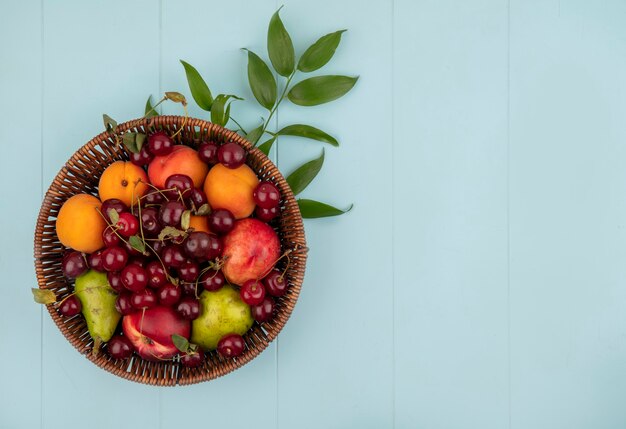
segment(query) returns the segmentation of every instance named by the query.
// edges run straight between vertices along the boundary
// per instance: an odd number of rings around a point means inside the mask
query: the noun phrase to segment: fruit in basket
[[[82,306],[82,313],[85,318],[89,332],[94,341],[94,353],[98,352],[99,346],[102,342],[106,342],[110,340],[114,333],[121,316],[115,308],[115,303],[117,296],[115,292],[110,286],[107,279],[107,275],[90,269],[89,271],[76,278],[75,285],[75,293]]]
[[[65,276],[69,278],[75,278],[82,274],[86,272],[89,268],[87,261],[84,255],[80,252],[73,251],[67,253],[63,256],[62,263],[62,269]]]
[[[110,199],[118,199],[128,206],[135,205],[139,198],[145,194],[148,189],[148,177],[143,169],[129,161],[116,161],[111,164],[105,169],[100,178],[98,187],[100,200],[103,201]]]
[[[102,238],[102,234],[107,224],[98,211],[102,205],[99,199],[91,195],[85,194],[78,194],[69,198],[62,206],[57,217],[56,224],[56,230],[57,236],[62,244],[79,252],[91,253],[103,247],[104,243]]]
[[[280,241],[274,230],[266,224],[253,218],[249,218],[237,221],[233,229],[224,238],[223,254],[225,261],[223,268],[223,273],[228,281],[241,286],[248,280],[262,279],[271,269],[277,261],[280,255]]]
[[[206,195],[210,206],[215,209],[227,209],[238,219],[246,218],[252,214],[255,207],[255,203],[253,197],[253,192],[259,182],[258,178],[252,169],[245,164],[233,169],[228,168],[221,164],[216,164],[209,172],[204,183],[204,191]]]
[[[199,317],[192,321],[192,334],[191,341],[206,350],[212,350],[216,348],[221,338],[226,335],[232,333],[243,335],[249,330],[253,323],[250,307],[242,301],[238,291],[231,286],[224,286],[215,292],[203,291],[200,295],[200,313]]]
[[[187,146],[181,145],[175,145],[168,155],[161,156],[157,156],[152,160],[148,166],[148,176],[152,184],[161,189],[165,189],[165,183],[168,178],[175,174],[180,174],[188,176],[192,179],[195,187],[201,188],[208,171],[208,166],[199,157],[197,151]]]
[[[124,316],[122,323],[124,335],[128,338],[135,348],[138,354],[144,359],[152,361],[157,361],[171,358],[177,354],[178,350],[172,340],[172,335],[176,334],[188,339],[190,334],[190,322],[179,316],[172,308],[163,306],[158,306],[142,311],[138,311],[128,315]]]
[[[196,231],[211,233],[211,229],[210,229],[207,216],[195,215],[191,215],[190,220],[189,227]]]
[[[230,358],[240,356],[243,352],[245,348],[245,343],[241,335],[235,334],[228,334],[223,337],[219,342],[217,348],[218,353],[226,358]]]

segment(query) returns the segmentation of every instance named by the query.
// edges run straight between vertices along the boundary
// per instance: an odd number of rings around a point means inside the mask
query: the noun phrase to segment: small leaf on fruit
[[[116,121],[106,114],[103,114],[103,120],[106,132],[115,132],[118,125]]]
[[[181,221],[181,227],[185,232],[190,226],[190,222],[191,212],[190,210],[186,210],[182,212]]]
[[[345,30],[341,30],[328,34],[320,38],[303,53],[298,63],[298,70],[305,72],[311,72],[320,68],[330,61],[336,50],[340,42],[342,34]]]
[[[197,209],[196,214],[197,215],[201,216],[205,216],[211,213],[211,209],[209,205],[207,204],[203,204]]]
[[[178,350],[183,353],[187,353],[190,347],[190,343],[189,342],[186,338],[182,336],[177,334],[173,334],[171,337],[172,341]]]
[[[286,179],[294,194],[296,195],[303,191],[311,182],[314,179],[321,169],[324,161],[324,149],[319,158],[309,161],[298,168],[292,173]]]
[[[254,96],[259,103],[268,110],[271,110],[276,101],[277,95],[277,85],[274,76],[265,62],[260,57],[248,49],[248,78],[250,87]]]
[[[56,302],[56,296],[54,292],[50,290],[45,290],[36,288],[32,288],[31,290],[33,294],[34,299],[35,303],[47,305]]]
[[[267,156],[268,155],[270,151],[272,146],[276,139],[276,136],[274,136],[268,140],[259,146],[257,148]]]
[[[329,75],[325,76],[318,76],[303,80],[292,87],[288,94],[289,100],[298,105],[305,106],[313,106],[329,102],[339,98],[346,94],[356,83],[359,77],[354,77],[334,75]]]
[[[301,137],[315,140],[327,143],[333,146],[339,146],[338,141],[333,137],[321,130],[317,128],[308,125],[300,124],[293,124],[283,128],[276,133],[279,135],[285,135]]]
[[[119,214],[115,209],[111,208],[107,211],[107,214],[110,220],[112,225],[116,225],[118,223],[119,219]]]
[[[285,77],[289,76],[294,71],[295,65],[295,55],[292,40],[283,23],[279,15],[280,9],[272,16],[269,24],[267,40],[268,52],[271,62],[275,70],[281,75]]]
[[[148,118],[154,117],[159,115],[158,113],[152,105],[151,100],[151,96],[149,96],[146,103],[145,110],[145,117]]]
[[[249,132],[246,136],[246,137],[254,146],[258,141],[263,133],[263,124]]]
[[[187,237],[187,233],[174,227],[170,226],[167,226],[163,228],[159,234],[158,238],[160,241],[164,241],[169,238],[186,237]]]
[[[352,209],[353,205],[349,205],[351,206],[345,210],[339,209],[324,203],[313,200],[305,199],[298,199],[297,202],[299,206],[302,217],[308,219],[312,218],[316,218],[336,216],[346,213]]]
[[[182,94],[178,92],[165,92],[165,97],[169,100],[173,102],[180,103],[183,105],[187,105],[187,103],[186,99],[183,94]]]
[[[143,254],[146,253],[146,247],[144,241],[138,235],[134,235],[130,237],[129,238],[129,243],[131,247],[140,252]]]
[[[192,95],[199,107],[206,111],[210,111],[213,102],[213,98],[210,89],[200,74],[193,66],[182,60],[180,60],[185,69],[189,87]]]

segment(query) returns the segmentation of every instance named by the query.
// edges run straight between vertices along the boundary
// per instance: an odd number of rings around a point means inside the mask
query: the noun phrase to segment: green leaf
[[[276,139],[276,136],[274,136],[262,144],[258,146],[258,149],[262,151],[266,156],[268,155],[270,151],[272,146]]]
[[[305,199],[298,199],[297,202],[299,206],[302,217],[308,219],[312,218],[316,218],[336,216],[346,213],[352,209],[353,205],[350,205],[349,209],[343,210],[339,209],[324,203],[313,200]]]
[[[192,96],[200,108],[207,111],[211,111],[211,106],[213,102],[213,98],[209,89],[204,80],[196,69],[185,61],[180,60],[185,69],[186,74],[189,86]]]
[[[286,179],[294,194],[296,195],[303,191],[311,182],[314,179],[321,169],[324,161],[324,149],[319,158],[309,161],[298,168],[286,178]]]
[[[272,16],[269,24],[267,40],[269,58],[273,66],[277,73],[285,77],[289,76],[294,71],[295,65],[295,54],[293,44],[291,38],[284,25],[279,15],[280,9]]]
[[[232,98],[238,100],[242,100],[242,98],[232,95],[219,94],[214,100],[211,110],[211,120],[212,122],[222,126],[225,126],[230,118],[230,103],[227,105],[228,100]]]
[[[307,138],[323,142],[328,143],[334,146],[339,146],[338,141],[333,137],[323,131],[316,128],[308,125],[298,124],[293,124],[283,128],[276,133],[279,135],[285,135],[301,137]]]
[[[165,98],[173,102],[180,103],[185,106],[187,103],[185,96],[179,92],[169,91],[170,92],[165,92]]]
[[[110,133],[114,133],[116,130],[118,123],[106,114],[103,114],[103,120],[105,128],[106,131]]]
[[[250,87],[254,96],[259,103],[268,110],[271,110],[276,101],[277,93],[277,85],[274,76],[265,62],[260,57],[248,49],[248,78]]]
[[[134,235],[130,237],[129,237],[128,241],[132,248],[133,248],[143,254],[147,253],[146,252],[146,247],[144,241],[138,235]]]
[[[289,100],[298,105],[305,106],[313,106],[329,102],[339,98],[346,94],[355,84],[359,77],[354,77],[335,75],[327,75],[323,76],[313,77],[302,81],[297,84],[289,91],[288,96]]]
[[[298,70],[305,72],[311,72],[316,70],[328,63],[334,54],[340,42],[342,34],[345,30],[341,30],[328,34],[319,39],[304,52],[298,63]]]
[[[122,136],[123,145],[124,144],[128,150],[134,153],[139,153],[147,137],[145,134],[141,133],[130,132],[126,133]]]
[[[260,126],[254,129],[247,134],[246,139],[248,139],[253,145],[257,145],[256,144],[262,135],[263,133],[263,124],[260,125]]]
[[[35,288],[31,289],[33,295],[34,301],[39,304],[47,305],[56,302],[56,297],[55,293],[51,290],[46,290]]]
[[[205,203],[198,208],[196,212],[196,215],[200,216],[204,216],[209,214],[211,213],[211,209],[209,205]]]
[[[173,334],[171,337],[172,341],[177,349],[181,352],[186,354],[189,349],[190,344],[186,338],[182,336],[177,334]]]
[[[190,228],[190,224],[191,210],[184,210],[181,216],[181,228],[185,231]]]
[[[148,118],[154,117],[159,115],[158,113],[152,105],[151,100],[151,96],[149,96],[146,102],[145,111],[145,117]]]
[[[115,209],[111,208],[107,211],[107,214],[110,220],[112,225],[116,225],[118,223],[119,219],[119,214]]]
[[[158,236],[158,240],[163,241],[164,241],[169,238],[187,237],[187,233],[174,227],[170,226],[165,226],[161,231]]]

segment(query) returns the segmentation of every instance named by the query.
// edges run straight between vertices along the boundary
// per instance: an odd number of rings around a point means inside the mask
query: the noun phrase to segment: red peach
[[[251,218],[237,220],[233,229],[224,237],[223,246],[223,255],[225,262],[222,271],[229,282],[239,285],[250,279],[255,280],[263,278],[272,268],[280,256],[280,241],[274,230],[264,222]]]
[[[140,311],[124,316],[122,326],[124,334],[131,342],[140,356],[144,359],[152,361],[156,361],[173,358],[179,351],[175,346],[171,338],[173,334],[177,334],[188,339],[191,332],[191,326],[190,321],[182,319],[171,307],[158,306],[145,310],[145,313]]]
[[[166,179],[173,174],[183,174],[189,176],[193,181],[196,188],[202,188],[206,176],[209,170],[208,165],[199,158],[197,151],[189,147],[182,145],[175,145],[172,150],[168,155],[160,156],[156,156],[150,163],[148,167],[148,176],[151,183],[159,188],[164,189]]]

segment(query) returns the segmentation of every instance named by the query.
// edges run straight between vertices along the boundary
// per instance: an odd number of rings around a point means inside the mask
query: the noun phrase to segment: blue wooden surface
[[[186,423],[237,428],[623,428],[626,424],[626,264],[626,126],[626,3],[621,1],[417,0],[332,1],[275,0],[217,2],[200,0],[0,1],[0,124],[3,244],[0,254],[4,304],[0,316],[0,428],[174,428]],[[335,103],[308,109],[286,105],[275,118],[278,127],[303,118],[338,137],[343,146],[328,149],[322,175],[302,194],[343,207],[356,204],[350,215],[305,223],[311,251],[301,298],[283,333],[260,357],[233,374],[212,382],[181,388],[162,389],[125,382],[95,367],[67,343],[44,311],[33,303],[29,288],[35,284],[31,237],[43,193],[68,156],[100,130],[103,111],[121,120],[141,116],[146,96],[173,89],[189,94],[179,58],[196,65],[215,91],[252,96],[247,86],[243,46],[263,52],[268,18],[283,3],[282,15],[300,54],[318,35],[348,27],[334,61],[321,72],[361,75],[355,90]],[[284,173],[322,150],[318,144],[284,137],[270,155]],[[249,125],[265,113],[247,104],[237,114]],[[204,115],[192,106],[191,115]]]

